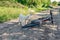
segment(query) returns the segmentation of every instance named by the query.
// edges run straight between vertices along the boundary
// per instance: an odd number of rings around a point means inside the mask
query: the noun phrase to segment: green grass
[[[13,19],[17,18],[21,12],[22,13],[25,15],[26,12],[27,14],[26,10],[27,12],[27,8],[22,9],[20,8],[14,8],[4,7],[0,7],[0,23],[3,22]]]
[[[18,18],[19,14],[21,13],[25,15],[29,14],[29,8],[32,8],[30,9],[37,11],[35,12],[39,12],[43,10],[44,10],[48,9],[44,7],[47,5],[48,7],[50,3],[49,4],[50,0],[45,1],[39,0],[27,0],[29,1],[25,0],[20,0],[22,1],[18,0],[0,0],[0,23],[3,22],[8,21],[12,19]],[[48,1],[49,1],[49,2],[48,3]],[[42,8],[42,6],[43,6],[43,7]]]
[[[49,9],[51,8],[39,7],[38,7],[31,8],[37,12],[38,12]]]
[[[15,19],[18,18],[19,14],[21,13],[25,15],[29,14],[29,12],[28,7],[23,8],[19,8],[7,7],[0,7],[0,23],[11,20],[11,19]],[[34,10],[38,12],[39,11],[46,10],[46,8],[32,8],[30,9]]]

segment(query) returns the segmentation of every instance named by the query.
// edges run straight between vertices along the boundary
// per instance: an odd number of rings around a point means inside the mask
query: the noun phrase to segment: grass
[[[29,12],[28,7],[23,8],[19,8],[7,7],[0,7],[0,23],[11,20],[12,19],[18,18],[19,14],[21,13],[25,15],[29,14]],[[30,8],[38,12],[44,10],[46,10],[46,8]]]
[[[26,12],[27,14],[26,10],[27,12],[27,8],[21,9],[23,8],[17,8],[5,7],[0,7],[0,23],[13,19],[17,18],[21,12],[22,13],[25,15]],[[22,10],[23,10],[23,11],[22,12]]]
[[[51,8],[39,7],[38,7],[31,8],[37,12],[38,12],[49,9]]]
[[[15,1],[11,0],[10,1],[6,0],[7,1],[2,0],[1,2],[0,0],[0,23],[3,22],[8,21],[12,19],[18,18],[19,14],[21,13],[25,15],[29,14],[29,10],[27,9],[31,8],[31,9],[37,11],[35,12],[39,12],[43,10],[46,10],[48,8],[42,8],[42,2],[39,0],[35,1],[37,0],[33,0],[33,3],[32,0],[31,1],[27,0],[29,1],[25,0],[23,1],[21,0],[20,4],[19,2],[16,2],[19,0]],[[22,5],[21,3],[22,1]],[[41,3],[40,4],[40,2],[41,2]],[[24,4],[26,5],[23,5]],[[45,5],[46,5],[46,4],[45,3]],[[28,8],[28,7],[29,7],[30,8]]]

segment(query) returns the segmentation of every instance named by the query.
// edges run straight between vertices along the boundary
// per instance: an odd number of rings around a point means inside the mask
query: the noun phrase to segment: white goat
[[[26,24],[26,20],[28,20],[31,15],[31,14],[26,15],[26,16],[22,14],[19,15],[19,20],[20,26],[24,26]]]

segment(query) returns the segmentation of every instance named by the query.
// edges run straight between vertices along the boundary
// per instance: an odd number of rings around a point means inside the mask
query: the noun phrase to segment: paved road
[[[23,29],[20,27],[20,25],[18,24],[17,25],[12,25],[11,27],[5,27],[0,29],[0,40],[60,40],[60,14],[58,13],[58,14],[56,14],[57,12],[54,13],[53,11],[54,15],[53,18],[54,18],[54,25],[51,24],[51,23],[44,23],[45,24],[39,27],[33,27],[33,28],[25,28]],[[56,15],[55,14],[56,14]],[[11,25],[11,24],[10,24]]]

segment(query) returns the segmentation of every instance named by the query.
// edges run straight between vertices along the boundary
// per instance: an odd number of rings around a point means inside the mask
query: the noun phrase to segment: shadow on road
[[[7,23],[8,25],[7,26],[10,26],[10,27],[5,27],[6,28],[0,29],[0,38],[1,40],[59,40],[60,39],[60,36],[59,35],[60,35],[60,29],[59,28],[60,27],[59,25],[60,25],[60,17],[59,16],[60,16],[60,14],[59,13],[55,15],[55,14],[53,15],[54,23],[53,25],[50,22],[49,23],[44,23],[45,24],[39,27],[31,27],[31,28],[25,28],[25,29],[21,29],[20,25],[15,25],[19,23],[12,22],[12,23]],[[54,12],[55,13],[55,12]],[[57,12],[56,13],[57,13]],[[6,24],[5,25],[6,25]],[[14,26],[13,26],[14,25]]]

